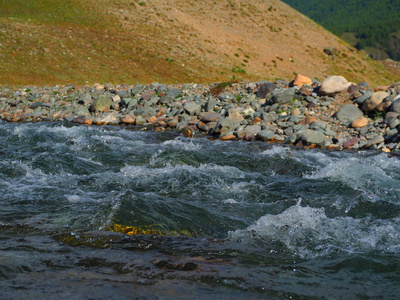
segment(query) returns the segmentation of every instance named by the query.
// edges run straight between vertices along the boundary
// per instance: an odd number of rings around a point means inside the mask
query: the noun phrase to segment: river
[[[66,123],[43,123],[30,124],[0,123],[0,299],[133,299],[399,299],[400,289],[400,160],[385,153],[369,151],[349,152],[311,149],[305,150],[270,143],[209,140],[205,137],[185,138],[174,132],[155,132],[126,127],[77,126]]]

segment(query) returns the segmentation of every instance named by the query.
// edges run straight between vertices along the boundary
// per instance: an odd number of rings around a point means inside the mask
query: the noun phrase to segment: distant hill
[[[42,85],[74,83],[78,84],[109,83],[125,83],[129,84],[159,82],[166,83],[183,83],[190,82],[205,83],[247,79],[251,81],[283,79],[291,80],[298,73],[323,80],[326,76],[339,74],[354,82],[366,81],[372,84],[386,84],[399,80],[399,76],[395,75],[382,65],[350,46],[345,42],[279,0],[263,0],[247,1],[233,0],[203,1],[187,0],[0,0],[0,84],[23,85],[31,84]],[[333,47],[338,50],[334,57],[323,52],[325,47]]]
[[[338,0],[334,1],[328,0],[282,0],[286,3],[344,39],[358,49],[365,49],[374,59],[381,59],[390,58],[400,61],[400,0]]]

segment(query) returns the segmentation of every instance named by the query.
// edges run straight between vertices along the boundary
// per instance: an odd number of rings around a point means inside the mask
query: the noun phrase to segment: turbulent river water
[[[321,150],[303,150],[258,142],[232,142],[212,141],[202,137],[190,139],[171,132],[157,133],[133,128],[81,126],[59,123],[13,124],[0,122],[0,299],[133,299],[324,299],[398,299],[400,294],[400,160],[379,152],[333,152]]]

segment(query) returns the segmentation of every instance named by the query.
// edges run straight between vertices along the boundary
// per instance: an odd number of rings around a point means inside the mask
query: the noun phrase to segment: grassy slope
[[[149,0],[140,2],[133,0],[0,0],[0,84],[23,85],[44,85],[70,83],[84,84],[103,83],[148,83],[156,81],[165,83],[208,82],[224,81],[233,79],[272,80],[279,78],[290,79],[297,73],[320,78],[335,74],[341,74],[353,81],[366,81],[373,84],[389,83],[400,79],[378,63],[351,49],[347,44],[279,1],[275,0],[242,1],[236,0],[205,1],[187,0]],[[325,46],[336,46],[340,52],[335,61],[321,52]]]

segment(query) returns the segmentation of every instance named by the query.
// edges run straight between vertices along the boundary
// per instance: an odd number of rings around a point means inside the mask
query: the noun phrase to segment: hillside
[[[108,83],[149,83],[157,81],[165,83],[204,82],[228,81],[233,79],[257,81],[261,80],[290,79],[297,73],[320,79],[337,73],[355,82],[365,81],[372,84],[386,84],[400,79],[378,62],[372,60],[317,24],[280,1],[270,0],[241,1],[237,0],[206,1],[186,0],[15,0],[0,0],[0,84],[23,85],[31,84],[42,85],[73,83],[79,84]],[[326,47],[334,47],[338,49],[337,55],[333,58],[322,51]]]
[[[371,0],[357,1],[339,0],[335,1],[323,0],[283,0],[283,1],[339,36],[340,36],[358,49],[365,49],[374,59],[380,59],[391,58],[396,60],[400,60],[400,20],[399,16],[400,8],[400,0]]]

